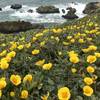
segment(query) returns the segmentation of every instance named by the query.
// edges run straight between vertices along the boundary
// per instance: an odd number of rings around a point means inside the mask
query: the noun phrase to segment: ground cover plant
[[[50,29],[32,30],[27,32],[23,32],[16,34],[0,34],[0,96],[1,100],[18,100],[22,99],[33,100],[99,100],[100,96],[100,23],[99,18],[100,20],[100,14],[94,14],[89,16],[88,16],[72,23],[68,25],[66,24],[63,25],[59,27],[55,27]]]

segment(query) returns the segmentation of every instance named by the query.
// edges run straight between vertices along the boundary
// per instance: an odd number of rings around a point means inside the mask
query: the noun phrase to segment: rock
[[[15,4],[11,5],[11,8],[14,9],[21,9],[22,7],[22,5],[20,4]]]
[[[30,9],[26,12],[33,13],[33,11],[34,10]]]
[[[0,11],[2,11],[2,8],[0,8]]]
[[[35,10],[39,13],[44,14],[55,13],[59,13],[59,8],[57,8],[53,6],[41,6],[39,7]]]
[[[67,15],[62,15],[63,18],[68,19],[75,19],[80,18],[75,14],[70,15],[66,14]]]
[[[69,7],[65,10],[69,10],[71,13],[75,13],[76,11],[76,9],[71,7]]]
[[[40,29],[44,28],[44,26],[39,24],[31,24],[30,22],[18,21],[13,21],[9,22],[11,21],[8,21],[4,22],[0,22],[0,32],[5,33],[13,33],[17,32],[26,31],[32,29]]]
[[[62,12],[65,13],[65,11],[66,10],[62,9]]]
[[[96,13],[100,13],[100,8],[95,11]]]
[[[62,15],[63,18],[68,19],[77,19],[79,17],[75,14],[76,10],[77,9],[70,7],[66,9],[69,10],[67,14],[66,15]]]
[[[89,14],[93,13],[98,9],[100,8],[100,2],[91,2],[89,3],[88,3],[83,11],[84,14]]]

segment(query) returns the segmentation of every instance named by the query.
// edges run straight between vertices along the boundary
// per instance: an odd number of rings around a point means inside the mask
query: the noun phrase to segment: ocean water
[[[81,12],[83,11],[85,7],[88,2],[93,2],[94,0],[0,0],[0,6],[3,10],[0,13],[0,21],[8,21],[21,20],[28,21],[32,23],[62,23],[66,21],[66,20],[61,17],[63,15],[62,10],[62,9],[66,9],[69,5],[70,6],[74,8],[76,8],[77,12],[76,13],[79,17],[80,18],[84,17],[85,15]],[[39,14],[36,12],[36,8],[42,5],[53,5],[59,8],[60,9],[60,13],[58,14]],[[10,5],[15,4],[15,3],[20,4],[24,5],[23,6],[22,9],[18,10],[17,11],[10,8]],[[33,13],[26,12],[30,9],[34,10],[33,11]],[[71,2],[75,2],[78,4],[76,5],[72,4]],[[100,1],[100,0],[95,0],[96,1]],[[67,11],[66,12],[67,14]]]

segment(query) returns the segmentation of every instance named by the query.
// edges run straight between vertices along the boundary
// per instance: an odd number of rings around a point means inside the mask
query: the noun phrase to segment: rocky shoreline
[[[6,21],[4,22],[0,22],[0,32],[7,33],[12,33],[16,32],[25,31],[32,29],[38,29],[36,28],[40,29],[45,27],[44,26],[43,24],[31,24],[30,22],[20,21]],[[91,2],[89,3],[88,3],[83,11],[84,14],[91,14],[97,12],[95,13],[100,13],[100,2]],[[50,5],[48,6],[41,6],[36,8],[37,13],[44,14],[52,14],[61,12],[58,10],[60,9],[54,6],[50,6]],[[66,15],[65,11],[66,12],[63,8],[62,11],[62,13],[65,15],[62,15],[62,18],[66,19],[70,19],[70,20],[79,18],[77,14],[76,13],[76,9],[72,7],[69,7],[65,9],[68,11]],[[22,8],[23,6],[20,4],[14,4],[9,8],[16,10],[18,10]],[[30,9],[26,12],[33,13],[33,11],[34,10]],[[2,8],[0,8],[0,11],[2,11]]]
[[[31,24],[30,22],[20,21],[7,21],[5,22],[0,22],[0,32],[3,33],[13,33],[17,32],[26,31],[32,29],[42,29],[45,27],[43,25],[39,24]]]
[[[61,9],[52,5],[47,5],[45,6],[40,6],[36,8],[36,12],[42,14],[47,14],[56,13],[60,13],[60,10],[58,9]],[[87,4],[86,5],[86,6],[84,10],[83,11],[84,14],[89,14],[95,12],[95,9],[96,11],[99,7],[100,9],[100,2],[91,2]],[[18,10],[24,7],[22,6],[24,5],[18,4],[13,4],[9,6],[11,7],[10,8],[14,10]],[[32,9],[28,9],[27,12],[32,13],[33,13],[33,10]],[[66,7],[66,10],[72,11],[74,11],[71,9],[68,8],[72,8],[70,7]],[[73,2],[70,4],[78,5],[78,4]],[[65,13],[65,10],[63,9],[62,8],[62,12]],[[1,11],[4,9],[0,8],[0,12]],[[72,7],[73,9],[76,9],[74,8]],[[76,11],[75,10],[75,12],[76,12]]]

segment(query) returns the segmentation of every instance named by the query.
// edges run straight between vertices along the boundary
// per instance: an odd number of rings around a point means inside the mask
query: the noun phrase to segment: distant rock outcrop
[[[15,4],[11,5],[11,8],[14,9],[21,9],[22,7],[22,5],[20,4]]]
[[[47,14],[52,13],[59,13],[60,12],[58,7],[57,9],[55,6],[54,6],[41,6],[39,7],[35,10],[39,13],[44,14],[46,14],[49,13]]]
[[[69,10],[67,14],[66,15],[62,15],[63,18],[68,19],[77,19],[79,17],[75,14],[76,10],[77,9],[70,7],[65,10]]]
[[[100,2],[91,2],[87,4],[83,12],[85,14],[89,14],[93,13],[98,9],[100,9]]]
[[[65,11],[66,10],[62,9],[62,12],[65,13]]]
[[[9,22],[11,21],[8,21],[4,22],[0,22],[0,32],[5,33],[12,33],[17,32],[26,31],[32,29],[39,29],[44,28],[44,26],[39,24],[31,24],[30,22],[18,21],[13,21]]]
[[[26,12],[33,13],[33,11],[34,10],[30,9]]]
[[[0,8],[0,11],[2,11],[2,8]]]

